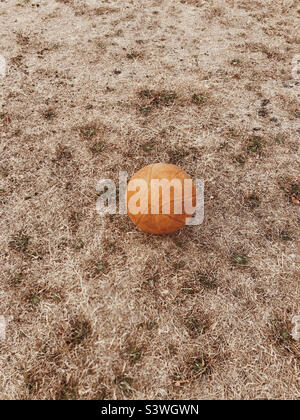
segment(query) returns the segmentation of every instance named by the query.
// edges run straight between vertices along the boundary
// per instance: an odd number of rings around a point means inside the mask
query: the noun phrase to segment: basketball
[[[127,211],[129,216],[135,225],[143,231],[152,234],[166,234],[174,232],[186,225],[187,221],[193,214],[195,210],[196,198],[196,188],[190,176],[185,172],[175,165],[162,163],[157,163],[145,167],[136,172],[130,180],[127,187],[126,195]]]

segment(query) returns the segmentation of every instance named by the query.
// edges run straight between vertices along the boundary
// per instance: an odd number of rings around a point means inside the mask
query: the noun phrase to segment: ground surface
[[[0,77],[1,97],[0,231],[1,243],[0,313],[7,319],[6,340],[0,341],[0,397],[6,399],[170,398],[201,399],[299,398],[300,345],[290,337],[293,316],[300,313],[299,262],[299,95],[300,83],[292,74],[294,56],[299,53],[299,3],[295,0],[268,0],[154,1],[0,0],[0,52],[7,60],[7,77]],[[147,164],[160,161],[175,163],[191,175],[205,179],[205,220],[201,226],[184,229],[168,237],[152,237],[137,230],[126,215],[102,218],[95,211],[97,181],[102,178],[118,179],[118,170],[127,170],[130,175]]]

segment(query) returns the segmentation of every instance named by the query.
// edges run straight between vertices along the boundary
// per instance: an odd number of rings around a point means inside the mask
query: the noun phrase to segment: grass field
[[[299,226],[300,218],[299,100],[300,80],[292,64],[295,56],[300,53],[299,4],[296,0],[148,0],[84,0],[0,0],[0,53],[7,61],[6,77],[0,77],[0,213],[0,314],[7,320],[6,339],[0,341],[0,399],[299,399],[300,342],[291,337],[293,316],[300,314]],[[127,171],[130,176],[144,166],[156,162],[174,163],[192,176],[205,180],[205,217],[202,225],[183,229],[169,236],[152,236],[139,231],[126,215],[101,217],[96,213],[97,183],[102,177],[117,180],[119,170]]]

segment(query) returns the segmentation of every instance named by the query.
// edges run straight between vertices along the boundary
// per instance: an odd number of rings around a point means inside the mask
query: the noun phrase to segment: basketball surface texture
[[[154,234],[166,234],[174,232],[183,227],[195,211],[184,204],[188,202],[194,207],[196,203],[196,188],[190,176],[175,165],[162,163],[158,163],[146,166],[133,175],[128,184],[126,198],[128,215],[136,226],[146,232]],[[142,187],[137,186],[142,179]],[[154,210],[153,203],[157,203]],[[161,186],[165,182],[166,187]]]

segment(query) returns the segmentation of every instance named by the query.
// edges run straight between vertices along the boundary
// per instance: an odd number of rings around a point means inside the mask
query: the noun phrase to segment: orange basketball
[[[146,166],[133,175],[128,184],[126,194],[127,211],[133,223],[143,231],[154,234],[165,234],[173,232],[183,227],[186,223],[188,218],[192,216],[195,210],[196,198],[196,188],[190,176],[175,165],[162,163],[159,163]]]

